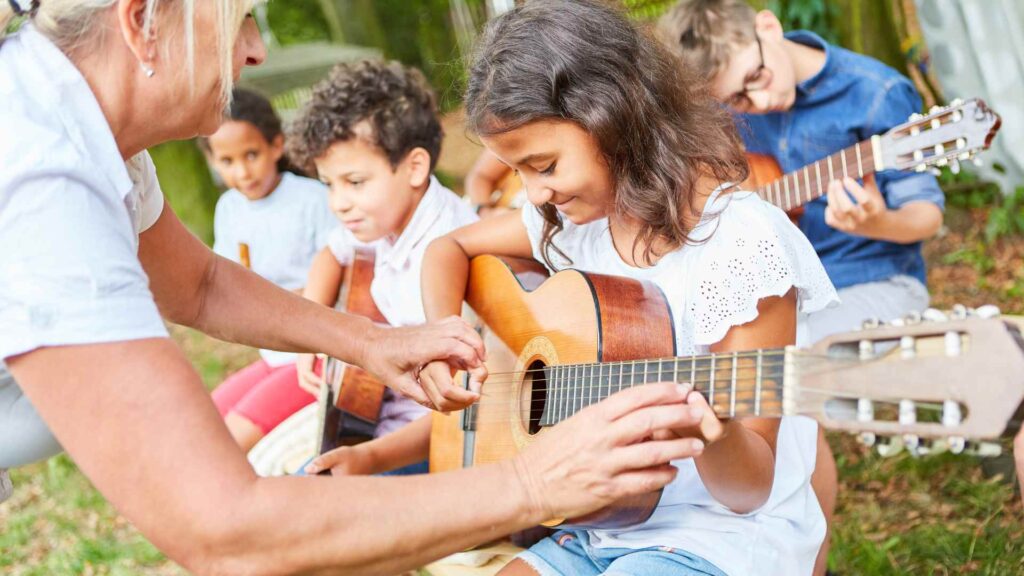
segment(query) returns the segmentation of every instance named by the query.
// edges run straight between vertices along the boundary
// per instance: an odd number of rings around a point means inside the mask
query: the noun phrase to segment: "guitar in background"
[[[979,99],[965,101],[956,100],[946,107],[936,107],[926,116],[915,114],[905,123],[893,128],[884,134],[872,137],[784,175],[775,159],[767,155],[748,153],[753,188],[762,198],[784,210],[795,220],[800,217],[803,205],[826,194],[829,181],[848,177],[858,179],[882,170],[913,170],[921,173],[933,167],[949,167],[955,173],[959,172],[961,161],[974,160],[978,153],[989,148],[1001,125],[1001,118]]]

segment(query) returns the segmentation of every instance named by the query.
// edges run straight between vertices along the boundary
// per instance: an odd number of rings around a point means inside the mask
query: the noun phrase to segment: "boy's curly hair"
[[[359,137],[354,129],[365,121],[370,128],[372,143],[383,151],[394,169],[416,147],[424,148],[431,156],[431,171],[435,167],[440,151],[443,133],[438,116],[435,96],[421,72],[393,61],[389,62],[368,60],[355,63],[340,63],[333,68],[328,77],[314,87],[312,97],[289,127],[287,142],[287,153],[292,162],[313,174],[317,173],[314,161],[325,154],[334,143]]]

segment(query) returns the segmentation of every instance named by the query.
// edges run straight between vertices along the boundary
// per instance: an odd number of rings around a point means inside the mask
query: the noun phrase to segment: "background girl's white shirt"
[[[214,221],[214,252],[235,262],[240,262],[239,244],[244,243],[248,246],[251,269],[268,280],[288,290],[295,290],[305,286],[309,269],[317,253],[326,245],[330,233],[339,223],[328,207],[326,187],[318,181],[284,172],[279,184],[271,194],[259,200],[250,200],[235,189],[228,190],[218,199]],[[273,367],[295,362],[296,354],[261,349],[260,354],[267,364]]]
[[[759,299],[784,295],[793,287],[797,288],[800,319],[837,301],[836,293],[811,245],[783,212],[748,191],[721,195],[716,191],[708,201],[704,216],[691,235],[696,242],[663,256],[655,266],[640,269],[626,264],[614,247],[606,218],[580,227],[563,218],[564,228],[553,240],[572,263],[550,251],[555,268],[570,268],[647,280],[661,287],[673,311],[678,356],[707,353],[711,345],[721,340],[731,327],[747,323],[756,318]],[[758,512],[742,516],[731,512],[709,494],[691,459],[673,462],[680,471],[675,481],[665,488],[659,507],[647,522],[626,530],[591,530],[591,541],[595,546],[637,548],[666,545],[699,555],[729,574],[810,574],[825,531],[825,520],[809,482],[816,459],[817,423],[804,417],[784,418],[778,436],[775,480],[769,500]],[[534,248],[534,257],[543,263],[541,247],[543,219],[535,208],[523,209],[523,220]]]
[[[335,228],[329,236],[328,247],[342,266],[349,263],[354,248],[360,246],[373,248],[376,256],[371,294],[378,308],[391,326],[403,326],[421,324],[426,321],[423,309],[420,278],[424,253],[431,241],[455,229],[475,222],[478,218],[474,211],[454,193],[442,185],[435,177],[431,177],[430,183],[412,218],[401,235],[395,240],[383,239],[363,244],[344,227]],[[377,432],[377,437],[393,430],[425,413],[427,409],[406,398],[395,398],[388,389]]]

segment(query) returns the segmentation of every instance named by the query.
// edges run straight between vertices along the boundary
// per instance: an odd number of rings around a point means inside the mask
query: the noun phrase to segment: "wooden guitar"
[[[322,454],[340,446],[356,444],[373,438],[386,388],[378,379],[361,368],[347,364],[334,358],[327,358],[324,363],[323,384],[320,389],[319,410],[320,433],[317,453]],[[349,313],[365,316],[378,323],[387,323],[371,297],[370,288],[374,275],[375,252],[369,248],[356,248],[346,269],[339,299],[340,309]]]
[[[959,171],[959,161],[972,159],[979,152],[988,148],[1001,125],[1001,118],[980,99],[964,101],[955,100],[947,107],[935,107],[926,117],[915,113],[909,121],[886,132],[856,144],[794,171],[783,175],[775,159],[767,155],[747,153],[753,185],[761,197],[791,214],[801,206],[826,194],[828,183],[836,179],[850,177],[857,179],[882,170],[912,170],[923,172],[932,167],[950,166],[955,172]]]
[[[669,305],[653,283],[568,270],[548,278],[534,264],[483,256],[472,260],[466,299],[486,327],[489,375],[481,402],[461,412],[434,415],[430,462],[432,473],[510,458],[558,422],[613,393],[632,386],[663,381],[688,382],[705,395],[719,417],[808,415],[827,428],[861,433],[872,442],[875,435],[894,436],[911,450],[924,451],[923,438],[941,439],[953,451],[963,451],[967,439],[994,439],[1015,428],[1024,394],[1024,342],[1017,328],[996,319],[986,319],[959,312],[944,322],[916,320],[836,335],[806,350],[793,347],[677,358]],[[657,505],[661,493],[650,493],[569,523],[589,527],[619,527],[645,521]]]

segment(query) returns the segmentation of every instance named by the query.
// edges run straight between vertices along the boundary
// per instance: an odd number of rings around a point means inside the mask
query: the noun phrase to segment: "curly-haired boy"
[[[290,160],[319,177],[329,188],[329,205],[343,225],[332,231],[326,248],[315,257],[303,295],[330,307],[336,303],[343,274],[356,246],[371,246],[376,253],[375,276],[370,289],[376,305],[392,326],[422,324],[425,320],[420,293],[420,271],[424,251],[431,240],[478,219],[472,209],[433,176],[443,137],[434,96],[421,72],[395,62],[365,61],[338,64],[324,81],[315,86],[313,96],[290,127],[287,144]],[[385,471],[377,463],[397,463],[406,473],[426,472],[425,462],[404,460],[407,454],[422,454],[421,446],[409,446],[406,441],[421,442],[422,434],[400,434],[378,441],[332,451],[330,460],[336,472],[367,474]],[[429,418],[422,418],[427,409],[387,391],[375,434],[380,437],[417,419],[429,434]],[[319,385],[312,355],[299,357],[300,383],[314,391]]]

